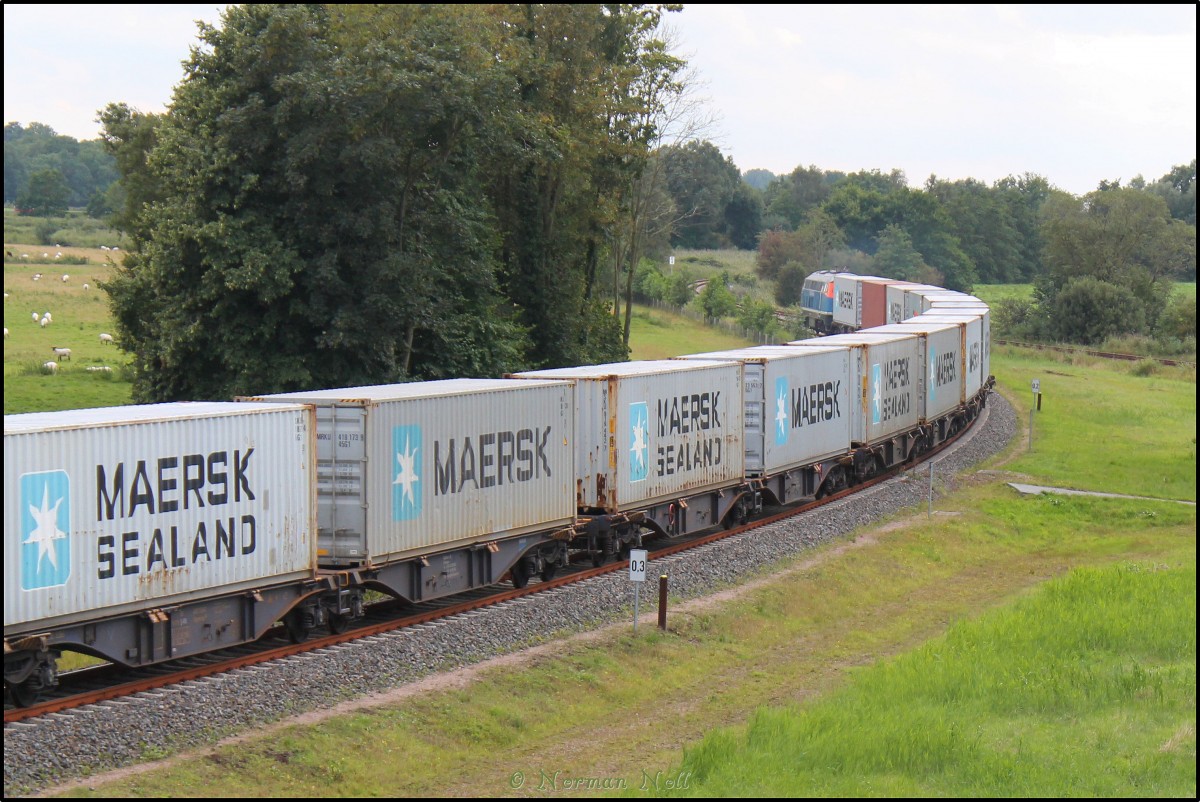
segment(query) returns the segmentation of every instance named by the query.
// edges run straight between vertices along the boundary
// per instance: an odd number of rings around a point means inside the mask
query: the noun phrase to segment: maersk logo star
[[[25,535],[21,543],[21,587],[26,590],[64,585],[70,575],[70,479],[63,470],[23,475],[20,481],[22,504],[22,530]]]
[[[881,367],[879,363],[872,366],[872,380],[874,389],[872,399],[872,422],[876,424],[880,423],[881,417],[881,393],[882,395]]]
[[[422,444],[421,429],[417,426],[400,426],[393,428],[393,450],[395,454],[396,464],[393,485],[393,520],[409,520],[419,517],[422,507],[422,499],[420,488],[419,454]]]
[[[644,401],[630,404],[630,482],[642,481],[647,478],[648,472],[648,405]]]
[[[786,378],[779,377],[776,384],[776,405],[777,409],[775,419],[777,427],[775,441],[777,445],[786,444],[788,437],[788,384]]]

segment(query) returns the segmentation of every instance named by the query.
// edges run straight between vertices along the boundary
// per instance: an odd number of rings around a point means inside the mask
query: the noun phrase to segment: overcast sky
[[[916,187],[932,174],[944,179],[974,178],[989,183],[1009,175],[1036,173],[1075,195],[1091,191],[1103,179],[1156,178],[1196,156],[1196,5],[861,6],[691,5],[668,17],[678,36],[677,52],[692,63],[717,121],[706,135],[743,171],[760,167],[781,175],[800,165],[843,171],[901,169]],[[145,112],[162,112],[183,72],[180,64],[196,40],[196,18],[215,24],[224,5],[40,5],[4,3],[4,121],[41,122],[78,139],[97,138],[96,112],[110,102],[123,101]]]

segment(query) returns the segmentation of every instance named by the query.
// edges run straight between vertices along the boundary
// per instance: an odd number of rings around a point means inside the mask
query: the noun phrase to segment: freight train
[[[318,626],[340,631],[361,614],[368,589],[414,603],[511,580],[518,588],[583,559],[598,565],[654,537],[673,537],[746,521],[768,505],[787,505],[840,491],[925,453],[972,423],[991,388],[989,310],[972,296],[866,277],[816,274],[824,298],[834,298],[826,336],[789,343],[657,360],[532,371],[494,379],[463,379],[256,396],[225,402],[186,402],[5,416],[4,668],[6,693],[20,705],[57,683],[57,658],[73,650],[127,666],[143,666],[255,641],[281,621],[296,641]]]

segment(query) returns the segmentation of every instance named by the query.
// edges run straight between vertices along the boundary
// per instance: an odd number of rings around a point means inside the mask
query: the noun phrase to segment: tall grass
[[[1195,566],[1122,565],[1079,569],[1044,586],[1030,599],[952,627],[946,634],[901,657],[864,670],[849,687],[808,708],[760,709],[743,731],[725,730],[714,733],[686,754],[680,771],[695,782],[685,795],[706,796],[1133,796],[1193,796],[1195,792],[1195,733],[1176,711],[1195,702],[1196,604]],[[1112,742],[1116,732],[1125,743]]]

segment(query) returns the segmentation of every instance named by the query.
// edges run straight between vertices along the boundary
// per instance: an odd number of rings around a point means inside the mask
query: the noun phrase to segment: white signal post
[[[633,623],[633,629],[636,634],[637,621],[639,613],[640,588],[645,579],[648,550],[640,549],[631,549],[630,554],[630,580],[634,583],[635,593],[635,609]]]

